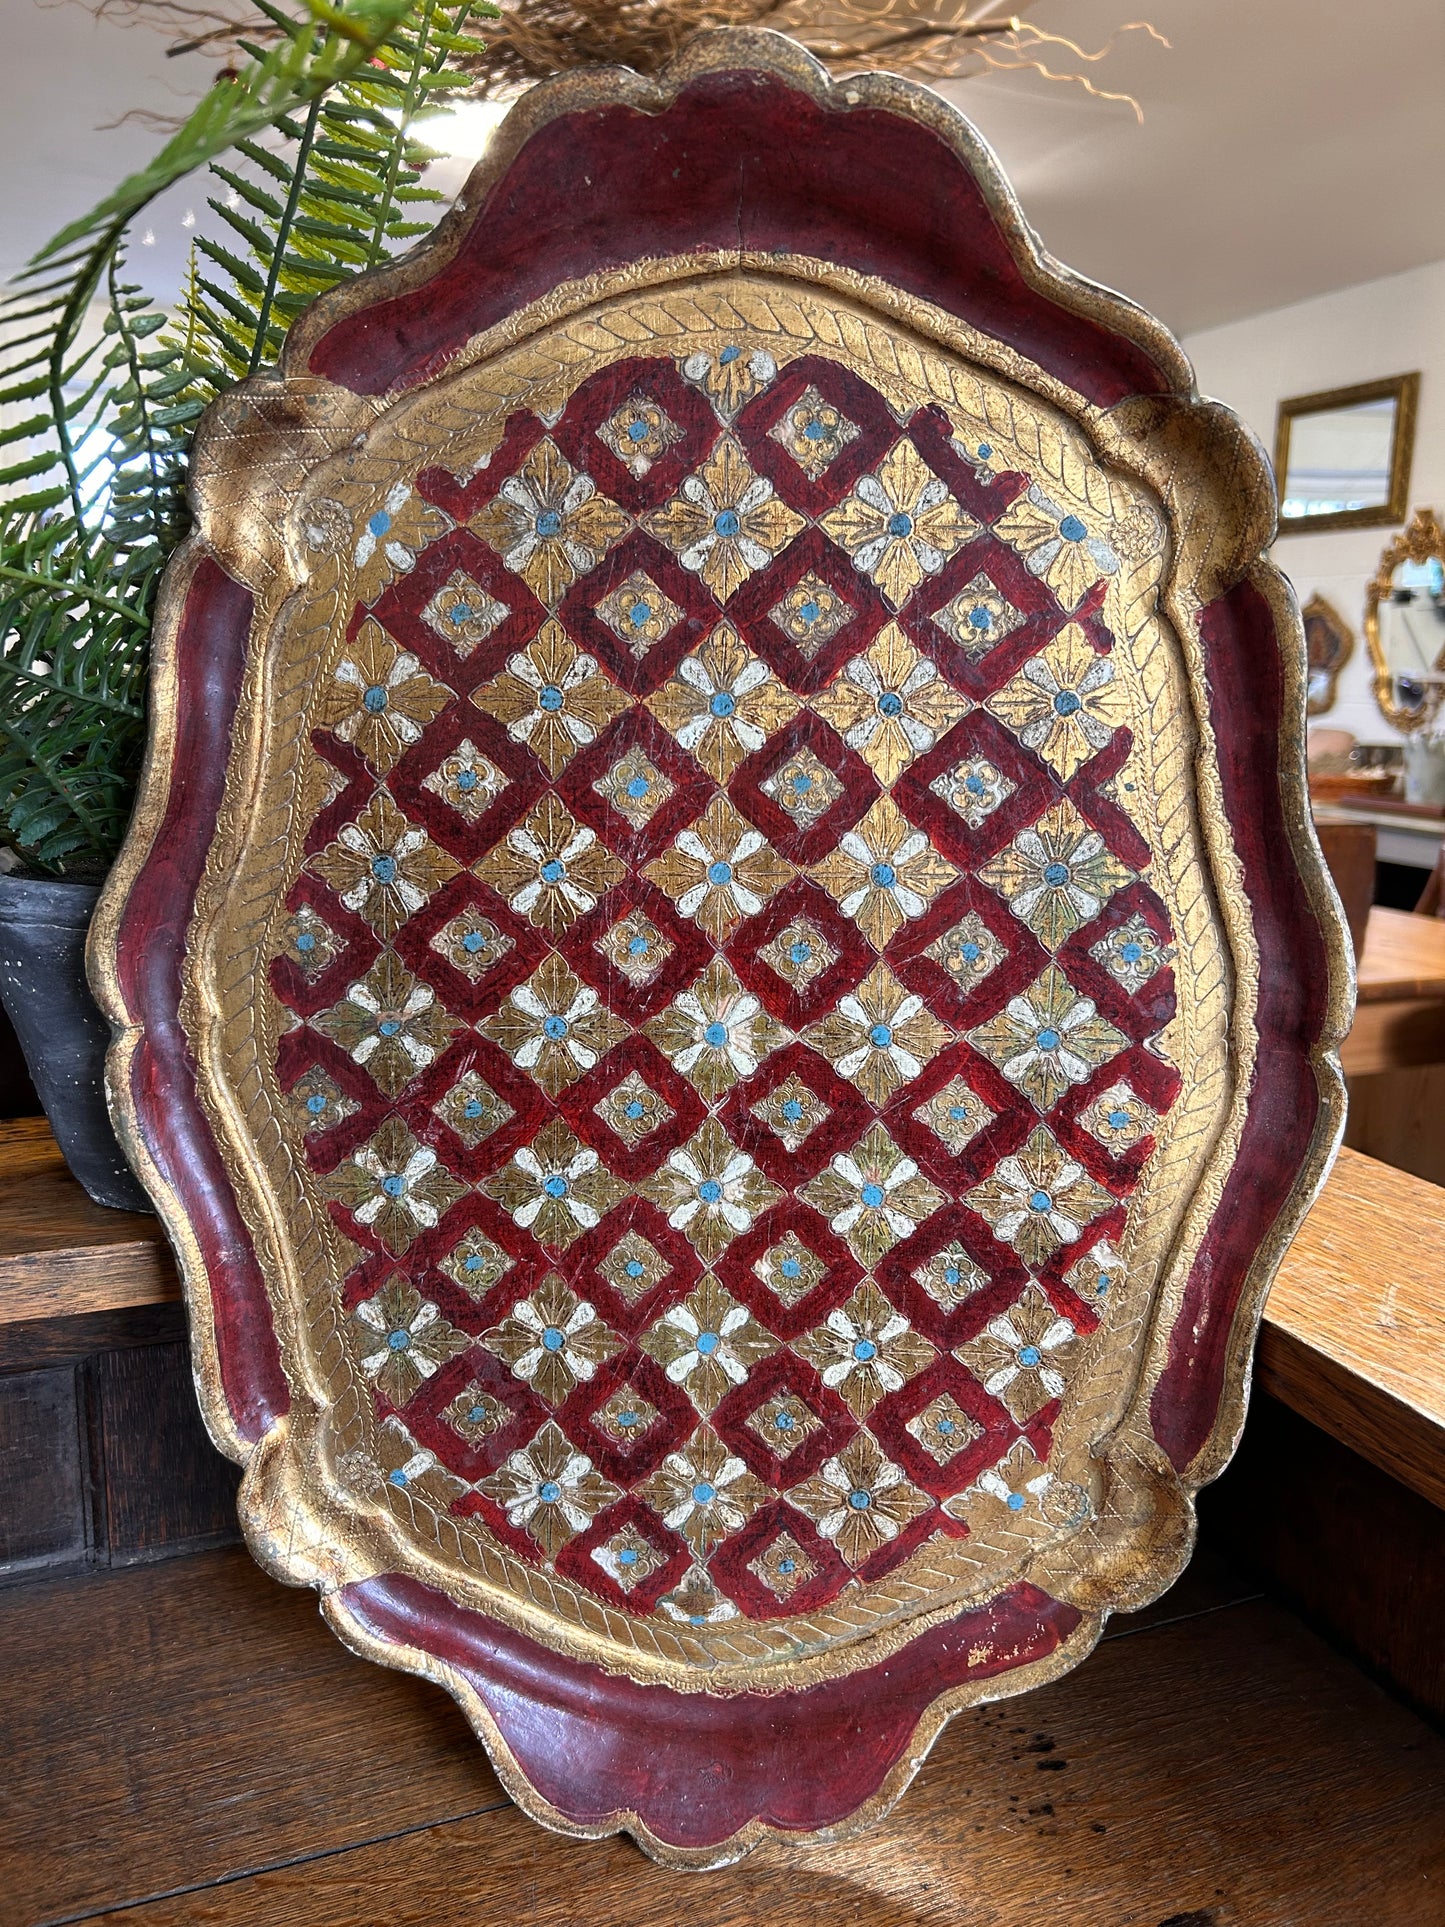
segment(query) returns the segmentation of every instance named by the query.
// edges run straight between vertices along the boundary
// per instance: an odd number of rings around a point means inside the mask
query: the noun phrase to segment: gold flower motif
[[[995,1534],[1002,1528],[1031,1538],[1051,1527],[1066,1529],[1080,1525],[1090,1517],[1091,1502],[1081,1486],[1057,1478],[1037,1456],[1028,1438],[1018,1437],[1002,1460],[979,1476],[969,1488],[945,1501],[943,1509],[951,1516],[965,1520],[976,1534]]]
[[[896,1391],[938,1356],[933,1345],[915,1331],[870,1279],[863,1282],[844,1305],[831,1312],[824,1323],[794,1343],[794,1348],[813,1364],[826,1386],[840,1394],[858,1419],[863,1420],[883,1398]]]
[[[529,1146],[515,1153],[510,1163],[487,1180],[483,1188],[522,1227],[544,1245],[563,1249],[600,1222],[601,1218],[627,1195],[627,1189],[602,1168],[596,1152],[582,1146],[559,1117],[553,1117]]]
[[[782,1393],[769,1398],[753,1412],[745,1422],[747,1426],[772,1454],[781,1460],[787,1460],[822,1423],[816,1414],[793,1393]]]
[[[477,1446],[504,1426],[512,1415],[505,1405],[473,1379],[442,1411],[440,1416],[467,1445]]]
[[[796,750],[759,785],[762,792],[774,800],[801,830],[811,829],[844,794],[843,786],[831,770],[805,744]]]
[[[968,711],[971,703],[943,680],[935,664],[920,653],[896,623],[889,622],[865,653],[852,659],[829,687],[813,699],[813,708],[868,763],[883,786],[891,787],[907,767]]]
[[[1077,624],[1070,624],[1037,655],[1026,661],[1016,675],[988,699],[986,707],[1020,737],[1021,743],[1041,756],[1063,781],[1069,781],[1086,760],[1107,745],[1115,729],[1129,718],[1129,702],[1110,657],[1096,652]]]
[[[579,1078],[629,1034],[627,1026],[608,1012],[595,989],[584,984],[554,951],[546,956],[526,982],[515,987],[498,1011],[479,1026],[484,1034],[530,1075],[552,1099]]]
[[[1029,927],[1049,950],[1054,951],[1077,929],[1097,916],[1107,901],[1134,876],[1107,847],[1101,834],[1086,823],[1073,804],[1065,797],[1031,826],[1019,832],[1008,846],[978,872],[981,881],[1004,898],[1015,916]]]
[[[304,1135],[331,1128],[360,1109],[359,1105],[345,1094],[330,1076],[314,1066],[292,1088],[288,1095],[288,1104],[295,1123]]]
[[[1064,1152],[1046,1126],[1038,1125],[1021,1151],[1002,1160],[990,1176],[966,1195],[965,1202],[986,1220],[1000,1241],[1013,1246],[1027,1265],[1038,1266],[1063,1244],[1077,1241],[1086,1225],[1114,1204],[1113,1198]]]
[[[627,1596],[666,1563],[665,1557],[633,1526],[629,1523],[591,1551],[590,1557],[618,1586]]]
[[[779,1200],[784,1194],[759,1171],[750,1155],[734,1147],[716,1118],[708,1118],[687,1145],[672,1152],[663,1166],[640,1187],[644,1195],[667,1215],[670,1226],[684,1233],[706,1263],[712,1264],[736,1236],[750,1228],[756,1217]]]
[[[795,1232],[789,1231],[783,1238],[753,1263],[753,1272],[788,1309],[818,1286],[827,1274],[827,1267],[798,1237]]]
[[[477,1483],[476,1490],[504,1508],[511,1527],[528,1531],[549,1560],[571,1539],[586,1528],[599,1511],[622,1496],[620,1490],[595,1469],[589,1457],[577,1451],[554,1421],[549,1420],[525,1449],[512,1452],[497,1470]]]
[[[982,1333],[953,1352],[991,1396],[1001,1399],[1018,1425],[1024,1425],[1051,1400],[1063,1397],[1068,1373],[1077,1360],[1080,1340],[1072,1321],[1058,1313],[1038,1284],[1030,1283],[1010,1310],[991,1320]]]
[[[505,788],[509,779],[469,738],[464,738],[431,774],[423,780],[422,786],[458,812],[467,822],[475,822],[482,817]]]
[[[623,466],[637,479],[644,478],[654,463],[672,446],[684,439],[683,433],[653,398],[635,392],[596,431],[598,437]]]
[[[969,1033],[969,1041],[1042,1111],[1048,1111],[1071,1086],[1085,1083],[1095,1070],[1126,1047],[1128,1040],[1098,1012],[1092,1000],[1079,995],[1056,965],[1050,964],[1029,990],[1011,999],[1003,1011]]]
[[[869,1432],[860,1431],[838,1455],[828,1460],[815,1477],[788,1492],[788,1501],[813,1519],[821,1535],[834,1544],[849,1566],[857,1568],[929,1508],[932,1502],[884,1454]]]
[[[785,1602],[803,1585],[816,1576],[818,1569],[816,1564],[788,1532],[780,1532],[757,1557],[748,1563],[748,1568],[775,1597]]]
[[[674,792],[675,786],[651,761],[639,747],[635,746],[625,752],[592,787],[596,793],[604,797],[634,829],[643,828]]]
[[[437,1000],[434,990],[408,970],[393,950],[383,951],[365,977],[350,985],[341,1001],[311,1020],[315,1028],[334,1042],[369,1073],[386,1096],[392,1099],[444,1051],[459,1024]]]
[[[1100,1142],[1115,1157],[1132,1148],[1157,1131],[1160,1115],[1123,1081],[1103,1092],[1079,1118],[1080,1125]]]
[[[469,1149],[474,1149],[513,1115],[513,1109],[473,1070],[467,1070],[431,1109],[446,1124]]]
[[[818,653],[857,613],[853,606],[813,571],[809,571],[768,611],[770,620],[793,644],[805,660],[811,662]]]
[[[767,1489],[747,1468],[742,1459],[733,1454],[707,1423],[703,1424],[681,1451],[671,1454],[640,1489],[641,1496],[658,1512],[669,1529],[682,1533],[698,1558],[707,1558],[722,1540],[741,1528],[770,1495]]]
[[[1023,556],[1030,573],[1049,583],[1063,608],[1072,612],[1100,576],[1117,574],[1120,560],[1111,546],[1081,515],[1061,508],[1035,483],[1004,512],[994,525],[994,532]]]
[[[850,554],[856,568],[871,577],[894,608],[899,608],[926,575],[937,574],[959,547],[979,532],[979,524],[960,507],[943,481],[933,474],[906,438],[897,443],[874,473],[860,478],[849,497],[819,520],[824,532]]]
[[[636,569],[628,579],[596,604],[596,613],[616,637],[639,660],[671,631],[683,615],[682,609],[666,595],[644,571]]]
[[[826,1056],[839,1075],[852,1081],[875,1109],[881,1109],[899,1086],[916,1078],[927,1063],[952,1039],[953,1033],[926,1008],[921,997],[904,989],[887,965],[879,962],[854,992],[845,996],[835,1010],[805,1033],[803,1041]]]
[[[764,349],[747,350],[737,343],[729,342],[713,352],[697,351],[683,361],[680,369],[687,380],[702,388],[722,417],[730,420],[744,403],[775,378],[777,367],[773,357]]]
[[[597,1316],[594,1306],[579,1298],[556,1274],[550,1274],[530,1296],[517,1301],[504,1321],[482,1333],[481,1342],[507,1364],[515,1377],[530,1385],[550,1406],[560,1405],[580,1383],[591,1381],[599,1365],[622,1349],[622,1343]]]
[[[394,1274],[372,1297],[356,1304],[349,1322],[360,1370],[393,1407],[403,1407],[444,1362],[470,1348],[473,1339],[453,1326],[401,1276]]]
[[[500,931],[493,921],[471,906],[449,920],[431,940],[429,947],[474,983],[514,948],[514,941]]]
[[[810,384],[785,411],[769,432],[770,437],[787,452],[811,480],[818,481],[841,452],[859,437],[860,430],[837,406],[827,401],[814,384]]]
[[[325,690],[317,721],[357,748],[379,775],[386,776],[406,750],[419,741],[424,729],[452,699],[453,692],[423,671],[415,655],[400,650],[375,620],[368,618],[337,662]]]
[[[440,1269],[475,1300],[479,1301],[485,1297],[511,1267],[514,1261],[509,1255],[478,1229],[474,1228],[466,1234],[446,1257],[440,1261]]]
[[[670,1267],[650,1241],[634,1231],[628,1231],[597,1268],[630,1307],[669,1276]]]
[[[721,623],[697,652],[682,661],[673,677],[648,699],[648,706],[662,724],[722,786],[746,756],[761,748],[771,734],[793,718],[800,704],[772,674],[767,665],[750,653],[731,624]]]
[[[968,993],[977,987],[1003,960],[1007,953],[977,912],[970,911],[957,924],[927,947],[925,954],[936,962],[962,992]]]
[[[358,532],[353,550],[356,595],[361,602],[370,605],[386,586],[413,568],[419,551],[453,525],[443,511],[426,501],[406,482],[397,482],[369,514]]]
[[[404,921],[423,905],[461,867],[430,839],[425,829],[408,821],[385,790],[378,790],[360,815],[340,830],[336,839],[310,860],[308,867],[333,889],[347,908],[360,914],[384,942],[389,942]]]
[[[636,1070],[630,1072],[593,1107],[594,1113],[631,1148],[675,1116],[673,1109],[661,1095],[650,1087]]]
[[[796,1153],[811,1134],[831,1117],[831,1108],[795,1073],[763,1098],[750,1106],[751,1115],[776,1135],[789,1153]]]
[[[659,931],[653,921],[642,912],[634,909],[610,928],[594,945],[595,949],[632,984],[641,987],[653,982],[676,946]]]
[[[680,914],[696,920],[716,944],[724,943],[741,920],[754,914],[794,875],[793,868],[771,849],[762,833],[747,823],[724,796],[716,795],[701,819],[678,836],[673,846],[646,866],[643,874],[676,904]]]
[[[700,576],[720,602],[725,602],[755,571],[764,567],[805,525],[803,519],[777,497],[770,482],[753,471],[737,441],[724,435],[701,469],[685,479],[677,496],[645,519],[643,527],[673,550],[683,567]]]
[[[996,1115],[961,1077],[955,1077],[942,1087],[924,1104],[915,1109],[912,1115],[932,1131],[955,1155],[961,1152]]]
[[[423,621],[463,659],[467,658],[481,642],[486,640],[509,614],[507,606],[492,596],[464,571],[458,568],[423,607],[420,613]]]
[[[473,517],[469,526],[501,556],[505,566],[521,576],[544,604],[553,608],[574,580],[590,571],[627,529],[630,520],[616,504],[600,494],[591,478],[574,470],[549,436],[535,446],[520,470],[503,483],[496,498]]]
[[[756,995],[742,987],[726,962],[715,957],[701,977],[647,1024],[646,1033],[679,1072],[690,1079],[706,1103],[714,1104],[741,1078],[751,1076],[765,1056],[785,1042],[787,1033],[768,1016]]]
[[[670,1381],[683,1387],[704,1417],[710,1414],[729,1390],[745,1382],[754,1365],[778,1349],[777,1341],[708,1273],[683,1302],[670,1308],[642,1338],[642,1347],[664,1370]]]
[[[942,608],[930,618],[935,626],[974,659],[982,656],[1022,625],[1026,618],[1000,593],[987,575],[980,571]]]
[[[593,657],[580,652],[557,621],[549,619],[527,649],[511,657],[504,672],[472,694],[472,702],[503,725],[513,739],[528,745],[552,778],[556,777],[580,747],[590,744],[613,719],[629,707],[629,700],[603,672]]]
[[[943,1193],[921,1174],[915,1162],[894,1143],[881,1123],[875,1123],[849,1154],[835,1156],[830,1166],[800,1190],[800,1196],[827,1219],[833,1232],[846,1239],[861,1264],[870,1269],[893,1245],[910,1234],[945,1202]]]
[[[905,1428],[940,1466],[946,1466],[969,1444],[982,1435],[982,1428],[963,1409],[949,1393],[944,1392],[931,1401],[906,1423]]]
[[[882,951],[905,920],[921,916],[938,894],[960,874],[952,863],[932,847],[926,834],[910,824],[890,794],[878,798],[854,829],[843,835],[837,848],[811,870],[810,875],[837,901],[842,912],[854,920],[874,949]]]
[[[421,1446],[394,1413],[378,1427],[375,1459],[360,1449],[347,1454],[338,1462],[337,1470],[344,1486],[369,1498],[383,1485],[393,1492],[405,1492],[410,1503],[419,1500],[443,1513],[466,1491],[465,1483],[450,1472],[430,1449]]]
[[[516,826],[474,866],[476,875],[500,895],[515,912],[556,939],[579,917],[594,908],[598,900],[626,876],[626,869],[589,828],[578,823],[558,797],[551,791],[545,793],[521,824]]]
[[[431,1147],[420,1144],[399,1116],[388,1116],[371,1138],[318,1184],[323,1198],[339,1202],[358,1222],[372,1229],[393,1254],[403,1254],[422,1232],[433,1229],[453,1203],[466,1194],[467,1187],[454,1181]]]

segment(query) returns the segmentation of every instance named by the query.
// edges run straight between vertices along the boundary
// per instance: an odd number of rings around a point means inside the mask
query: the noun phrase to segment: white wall
[[[1194,364],[1200,390],[1231,405],[1272,453],[1278,400],[1416,370],[1422,377],[1409,505],[1431,505],[1445,519],[1445,260],[1186,337],[1182,343]],[[1362,622],[1365,586],[1394,530],[1374,528],[1287,536],[1275,544],[1274,560],[1290,576],[1302,604],[1317,590],[1339,610],[1356,634],[1356,647],[1339,680],[1337,701],[1327,720],[1349,729],[1363,742],[1398,740],[1372,700]]]

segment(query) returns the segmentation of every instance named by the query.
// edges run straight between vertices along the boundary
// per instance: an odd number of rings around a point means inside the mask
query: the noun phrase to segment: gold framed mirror
[[[1445,531],[1431,508],[1419,508],[1410,523],[1383,551],[1377,571],[1365,589],[1364,628],[1373,670],[1373,686],[1377,704],[1388,723],[1409,734],[1419,730],[1435,719],[1445,692]]]
[[[1279,497],[1279,535],[1401,523],[1406,517],[1420,376],[1417,372],[1280,401],[1278,409],[1274,466]]]
[[[1355,637],[1347,622],[1327,599],[1316,592],[1302,608],[1308,660],[1307,713],[1311,716],[1324,714],[1334,707],[1339,673],[1353,652]]]

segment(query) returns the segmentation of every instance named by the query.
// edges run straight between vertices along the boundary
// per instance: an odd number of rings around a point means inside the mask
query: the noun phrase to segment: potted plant
[[[470,81],[458,63],[480,51],[468,24],[496,10],[469,0],[308,0],[297,17],[264,0],[245,0],[248,19],[228,22],[232,62],[149,166],[56,236],[0,300],[0,832],[0,996],[17,1032],[41,1100],[72,1171],[101,1204],[149,1208],[114,1139],[103,1099],[104,1024],[84,982],[84,939],[99,887],[125,833],[144,746],[148,641],[161,574],[189,525],[185,493],[187,453],[196,420],[217,393],[274,362],[290,320],[320,294],[428,230],[427,205],[441,198],[420,179],[431,156],[412,131],[419,114]],[[216,182],[214,233],[198,235],[179,305],[167,315],[127,276],[126,236],[141,211],[173,182],[209,164]]]

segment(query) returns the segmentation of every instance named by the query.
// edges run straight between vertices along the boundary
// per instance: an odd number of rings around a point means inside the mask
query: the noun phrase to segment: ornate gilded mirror
[[[1279,535],[1397,524],[1405,519],[1408,497],[1420,374],[1410,373],[1345,388],[1287,399],[1279,404],[1276,433],[1275,472],[1280,501]]]
[[[1374,692],[1381,712],[1392,725],[1408,733],[1422,729],[1436,718],[1445,688],[1445,532],[1432,509],[1420,508],[1409,525],[1387,546],[1366,591],[1364,626],[1373,669]]]
[[[1302,609],[1308,660],[1307,711],[1310,716],[1326,714],[1335,704],[1339,674],[1354,651],[1355,635],[1336,608],[1324,597],[1315,592]]]

